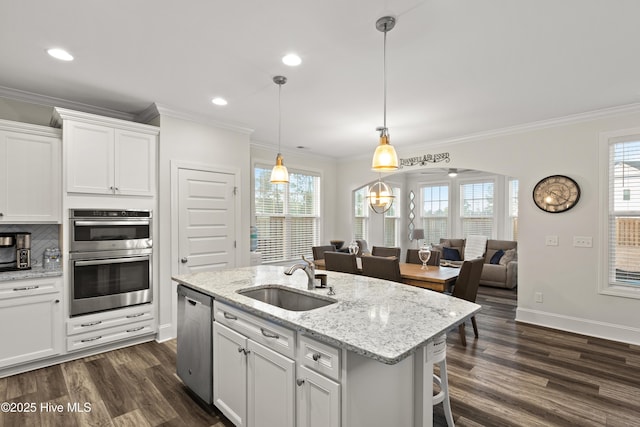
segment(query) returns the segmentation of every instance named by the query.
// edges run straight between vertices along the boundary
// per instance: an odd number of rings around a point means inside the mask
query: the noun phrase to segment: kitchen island
[[[279,425],[314,425],[317,418],[330,414],[323,422],[327,425],[350,427],[378,425],[427,426],[432,424],[431,394],[433,390],[431,352],[434,338],[455,327],[481,309],[479,305],[427,290],[367,277],[326,271],[328,285],[336,292],[329,297],[327,288],[307,291],[307,276],[301,271],[287,277],[284,267],[258,266],[193,274],[174,277],[177,282],[214,298],[214,402],[236,425],[262,425],[259,420],[265,419],[264,406],[286,412]],[[260,364],[251,358],[259,356],[265,349],[270,356],[284,357],[283,369],[284,387],[260,395],[259,379],[267,376],[253,372],[244,373],[236,378],[247,383],[246,388],[232,393],[233,399],[243,400],[239,410],[232,408],[224,398],[228,374],[235,364],[245,364],[248,370],[260,368]],[[333,300],[329,305],[306,311],[289,311],[237,292],[269,285],[275,285]],[[266,404],[257,400],[258,395],[277,400]],[[245,329],[234,327],[233,322],[243,322]],[[269,344],[275,335],[282,344]],[[248,357],[250,361],[242,362],[242,356]],[[258,418],[253,411],[262,411]]]

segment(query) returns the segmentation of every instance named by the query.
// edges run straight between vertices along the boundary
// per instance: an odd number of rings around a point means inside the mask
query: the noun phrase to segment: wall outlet
[[[591,248],[593,245],[591,236],[574,236],[573,239],[573,245],[574,247],[578,247]]]
[[[558,246],[558,236],[556,235],[545,236],[545,245],[548,246]]]
[[[543,296],[542,292],[536,292],[534,296],[536,304],[537,303],[542,303],[543,301]]]

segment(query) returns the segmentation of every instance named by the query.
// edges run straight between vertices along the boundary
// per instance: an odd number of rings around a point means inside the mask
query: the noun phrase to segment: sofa
[[[512,289],[517,286],[517,241],[487,239],[484,255],[484,263],[480,283],[482,285]],[[455,265],[460,263],[464,258],[466,239],[440,239],[440,243],[432,246],[437,250],[441,251],[441,265]],[[457,251],[458,259],[456,259],[456,252]]]

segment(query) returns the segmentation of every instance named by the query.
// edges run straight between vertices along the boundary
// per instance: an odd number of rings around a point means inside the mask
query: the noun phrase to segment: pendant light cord
[[[386,50],[387,28],[387,24],[385,24],[383,48],[383,93],[383,104],[384,102],[383,109],[383,126],[386,132],[386,116],[387,94],[387,90],[386,67]]]
[[[278,152],[280,155],[281,149],[281,93],[282,83],[277,86],[279,87],[278,102]]]

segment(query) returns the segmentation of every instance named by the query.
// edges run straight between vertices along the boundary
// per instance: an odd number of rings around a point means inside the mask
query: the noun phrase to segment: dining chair
[[[316,260],[320,260],[324,259],[324,253],[328,251],[336,252],[336,247],[333,245],[326,245],[324,246],[314,246],[312,247],[313,259]]]
[[[370,255],[372,256],[364,256],[361,258],[362,264],[362,274],[366,276],[397,282],[401,282],[401,277],[399,263],[399,259],[394,257],[383,257]]]
[[[328,251],[324,253],[325,267],[326,270],[355,274],[358,274],[358,271],[356,259],[356,254],[351,254],[339,252],[332,252]]]
[[[370,255],[370,254],[366,240],[358,239],[357,238],[356,242],[358,246],[358,250],[357,255],[359,257],[366,255]]]
[[[371,255],[375,256],[379,256],[388,257],[394,256],[399,259],[400,258],[401,248],[395,247],[389,247],[373,246],[372,248]]]
[[[406,256],[406,263],[417,264],[421,265],[422,263],[419,258],[418,253],[419,249],[408,249]],[[437,250],[431,250],[431,255],[428,261],[427,260],[427,265],[438,266],[440,265],[441,252]]]
[[[476,302],[480,278],[484,263],[484,258],[478,258],[463,262],[457,279],[454,285],[451,295],[471,302]],[[459,327],[459,331],[462,345],[466,347],[466,340],[465,323],[462,323]],[[478,338],[478,331],[475,316],[471,316],[471,320],[475,337]]]

